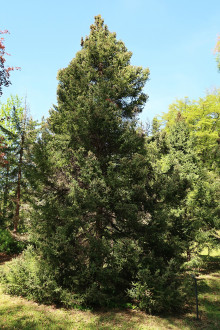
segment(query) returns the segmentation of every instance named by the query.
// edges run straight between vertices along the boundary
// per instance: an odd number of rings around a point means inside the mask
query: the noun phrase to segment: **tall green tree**
[[[20,218],[20,210],[23,191],[26,185],[25,180],[25,174],[27,165],[29,161],[29,151],[36,135],[35,126],[36,125],[28,116],[26,103],[23,105],[21,100],[16,96],[12,96],[8,99],[6,104],[1,104],[0,113],[1,116],[0,131],[7,146],[4,151],[5,162],[5,166],[1,168],[0,172],[1,178],[1,203],[2,215],[5,223],[11,227],[13,222],[13,228],[16,233],[18,226]]]
[[[15,67],[17,68],[11,67],[6,67],[5,64],[6,60],[5,56],[8,55],[9,55],[5,50],[4,39],[2,36],[0,39],[0,98],[2,94],[2,89],[3,87],[7,87],[11,84],[10,79],[10,72],[16,69],[17,70],[21,68]],[[4,136],[0,136],[0,152],[1,150],[0,157],[0,166],[4,166],[8,163],[7,162],[5,159],[5,153],[3,152],[5,148],[5,143],[3,142],[4,138]],[[3,30],[5,31],[0,31],[0,35],[9,33],[8,30]],[[5,119],[0,117],[1,122],[3,120]]]
[[[194,254],[199,252],[201,248],[214,242],[219,228],[219,159],[218,155],[219,149],[218,139],[219,113],[218,105],[219,101],[219,93],[212,95],[208,95],[205,100],[200,98],[199,102],[186,103],[179,101],[171,106],[169,112],[163,116],[165,125],[158,134],[163,138],[166,148],[163,147],[163,151],[156,162],[162,166],[162,172],[167,173],[170,178],[174,178],[177,173],[181,180],[174,179],[174,184],[177,189],[176,196],[180,194],[181,198],[177,200],[167,214],[172,214],[172,218],[179,222],[176,233],[181,229],[182,234],[180,238],[189,258]],[[172,204],[175,200],[176,199],[172,199]],[[166,191],[169,192],[169,186]]]
[[[85,301],[96,304],[106,303],[111,298],[124,294],[135,272],[137,255],[135,243],[141,233],[146,202],[145,178],[148,172],[144,133],[138,127],[136,116],[140,113],[147,99],[143,89],[149,75],[149,70],[130,65],[132,53],[128,51],[123,42],[116,39],[116,34],[110,32],[100,16],[95,16],[95,22],[90,28],[90,35],[80,42],[82,47],[68,67],[58,72],[58,106],[51,110],[49,121],[49,132],[44,131],[44,137],[36,147],[37,170],[39,174],[38,198],[42,203],[35,205],[36,214],[33,218],[33,238],[40,250],[55,270],[58,283],[63,287],[74,287],[75,292],[82,293]]]

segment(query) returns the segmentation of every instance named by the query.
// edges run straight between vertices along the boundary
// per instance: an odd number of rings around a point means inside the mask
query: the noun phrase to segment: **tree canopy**
[[[178,100],[174,103],[169,106],[169,111],[162,116],[162,124],[165,125],[165,130],[169,131],[174,124],[178,115],[178,114],[182,116],[187,126],[189,127],[190,135],[194,137],[194,142],[198,153],[205,163],[212,167],[214,166],[219,168],[219,150],[220,142],[219,138],[220,126],[220,90],[216,89],[211,93],[207,94],[206,97],[200,99],[195,101],[191,101],[187,98],[184,100]]]

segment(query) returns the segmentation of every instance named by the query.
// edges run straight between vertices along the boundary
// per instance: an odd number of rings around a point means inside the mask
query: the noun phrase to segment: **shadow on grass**
[[[131,310],[125,311],[96,312],[91,313],[87,318],[80,313],[78,318],[74,313],[54,316],[55,309],[53,312],[46,311],[41,308],[36,308],[34,310],[32,306],[17,305],[13,307],[11,303],[10,306],[0,307],[0,329],[24,329],[29,330],[46,329],[89,329],[93,330],[100,329],[104,330],[119,329],[127,330],[128,329],[185,329],[185,328],[194,330],[198,329],[217,330],[219,329],[219,324],[215,319],[203,318],[197,321],[194,314],[185,315],[181,317],[159,317],[146,315],[145,313],[137,312]]]
[[[211,272],[215,272],[220,271],[220,256],[207,256],[201,255],[203,256],[199,256],[202,258],[204,266],[201,270],[201,273],[206,274],[210,273]]]
[[[196,319],[196,301],[194,296],[194,305],[193,305],[190,313],[186,314],[181,317],[175,316],[167,317],[167,319],[172,326],[176,326],[178,328],[185,329],[185,328],[194,330],[198,329],[219,330],[220,328],[220,263],[220,257],[209,257],[205,256],[204,261],[206,262],[205,267],[201,270],[200,275],[198,278],[198,290],[199,316],[199,320]]]
[[[4,308],[0,307],[0,328],[3,329],[54,329],[53,325],[57,324],[56,323],[50,316],[45,313],[39,310],[34,310],[33,312],[33,308],[26,308],[28,307],[22,305],[18,305],[13,307],[11,305]],[[62,328],[56,327],[56,329],[60,329]]]
[[[29,330],[40,329],[89,329],[93,330],[100,329],[106,330],[109,329],[139,329],[139,325],[146,320],[146,315],[143,313],[132,311],[120,311],[122,310],[106,312],[92,312],[62,311],[59,313],[60,310],[56,309],[50,310],[49,308],[44,310],[43,304],[39,307],[37,306],[18,304],[14,307],[12,302],[4,306],[0,306],[0,329],[31,329]]]
[[[123,329],[140,329],[139,325],[146,323],[151,324],[152,324],[154,320],[154,317],[148,316],[143,312],[138,312],[134,310],[122,310],[118,309],[120,310],[113,310],[106,312],[92,312],[94,313],[92,314],[99,318],[97,320],[99,327],[99,329],[112,329],[116,328]],[[98,329],[96,328],[91,328],[94,329]]]
[[[215,273],[208,277],[206,281],[201,281],[201,283],[199,283],[199,293],[200,304],[202,307],[202,312],[208,319],[216,321],[220,326],[220,273]]]

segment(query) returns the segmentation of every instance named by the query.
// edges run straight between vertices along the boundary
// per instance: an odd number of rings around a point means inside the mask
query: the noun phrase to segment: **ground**
[[[0,252],[0,265],[1,265],[7,261],[9,261],[14,257],[17,255],[8,255],[5,253]]]

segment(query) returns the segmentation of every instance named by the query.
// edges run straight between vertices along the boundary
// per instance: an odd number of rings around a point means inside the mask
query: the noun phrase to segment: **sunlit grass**
[[[63,309],[57,309],[50,306],[39,305],[33,302],[27,301],[19,297],[13,297],[3,294],[0,288],[0,328],[9,329],[165,329],[169,327],[171,329],[178,329],[174,324],[171,328],[169,325],[169,320],[163,319],[153,316],[149,316],[140,311],[126,310],[122,311],[118,310],[93,312],[91,311],[79,311],[75,310],[67,311]]]
[[[207,319],[214,319],[216,320],[216,324],[220,325],[220,274],[219,272],[217,273],[212,273],[204,276],[201,276],[201,283],[199,283],[199,288],[200,296],[199,294],[200,303],[200,307],[201,317],[203,317]]]
[[[220,257],[220,248],[218,249],[210,249],[207,247],[206,247],[201,251],[201,255],[215,257]]]

